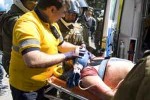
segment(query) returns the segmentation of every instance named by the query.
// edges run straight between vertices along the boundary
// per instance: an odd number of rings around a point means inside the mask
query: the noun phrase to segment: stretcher
[[[63,71],[62,66],[58,66],[58,67],[54,69],[54,71],[53,76],[49,77],[47,80],[47,81],[50,86],[47,90],[48,91],[52,89],[52,88],[56,88],[59,92],[62,92],[67,93],[67,94],[80,100],[99,100],[95,95],[90,92],[89,92],[87,88],[84,88],[80,87],[80,85],[77,86],[72,88],[67,87],[66,81],[60,79],[59,77],[62,75]],[[98,61],[103,58],[100,57],[96,57],[98,58],[94,60],[96,61],[100,62]],[[49,100],[52,100],[53,97],[53,100],[57,100],[57,99],[57,98],[50,96],[52,97],[48,97],[52,99]],[[59,97],[58,100],[60,100],[60,99]]]
[[[48,91],[53,88],[55,88],[60,92],[64,92],[72,96],[81,100],[100,100],[98,98],[87,90],[83,90],[78,87],[70,88],[69,89],[66,85],[66,82],[54,76],[51,76],[51,77],[47,79],[48,84],[50,84],[50,87],[46,90]],[[59,98],[50,96],[49,98],[52,98],[49,100],[53,100],[51,99],[56,100],[62,100]]]

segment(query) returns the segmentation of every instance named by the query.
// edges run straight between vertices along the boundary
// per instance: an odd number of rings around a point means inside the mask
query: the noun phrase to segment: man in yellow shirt
[[[53,69],[58,66],[56,65],[63,61],[81,56],[83,56],[85,51],[84,51],[78,46],[69,43],[64,41],[58,26],[56,22],[62,17],[64,17],[65,13],[69,8],[69,0],[39,0],[35,9],[32,11],[25,14],[18,19],[14,27],[13,32],[12,53],[11,51],[10,70],[9,68],[10,76],[10,83],[12,94],[14,100],[44,100],[46,99],[43,94],[45,94],[43,92],[46,86],[46,79],[52,75],[53,73]],[[61,52],[63,53],[57,53],[59,52],[57,51]]]

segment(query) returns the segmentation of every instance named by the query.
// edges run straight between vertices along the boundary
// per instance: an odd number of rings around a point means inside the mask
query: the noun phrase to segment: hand
[[[86,48],[86,46],[83,42],[83,44],[81,44],[81,47]]]
[[[96,57],[95,55],[90,52],[89,53],[89,59],[92,60]]]
[[[86,49],[81,47],[78,47],[73,51],[65,53],[65,58],[67,59],[76,58],[80,57],[79,58],[83,57],[85,53],[87,50]]]
[[[75,63],[73,66],[73,73],[79,73],[80,76],[80,72],[83,68],[83,65],[78,63]]]

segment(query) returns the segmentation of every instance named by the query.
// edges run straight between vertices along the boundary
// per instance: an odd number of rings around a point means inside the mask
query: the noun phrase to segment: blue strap
[[[107,63],[109,59],[106,59],[102,61],[99,67],[98,72],[98,74],[102,80],[104,77],[105,72]]]

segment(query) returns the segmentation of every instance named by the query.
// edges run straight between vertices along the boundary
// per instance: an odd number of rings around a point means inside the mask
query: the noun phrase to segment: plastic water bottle
[[[124,58],[124,56],[125,46],[123,41],[121,41],[120,45],[120,49],[119,56],[120,58]]]

